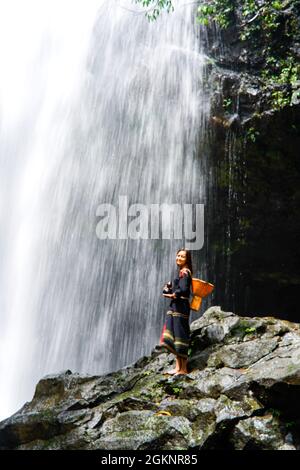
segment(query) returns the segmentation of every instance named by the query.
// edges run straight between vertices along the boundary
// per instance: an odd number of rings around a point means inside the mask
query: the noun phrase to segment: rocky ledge
[[[102,376],[80,375],[69,371],[44,377],[37,385],[33,399],[14,415],[0,423],[0,449],[118,449],[197,450],[206,449],[289,450],[300,449],[300,325],[271,317],[259,318],[240,317],[230,312],[223,312],[220,307],[210,307],[202,317],[191,324],[192,337],[188,375],[175,377],[166,374],[174,360],[174,356],[162,351],[158,345],[151,354],[120,370]]]

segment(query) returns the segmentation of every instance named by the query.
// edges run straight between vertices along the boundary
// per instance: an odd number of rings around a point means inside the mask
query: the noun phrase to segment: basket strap
[[[191,272],[189,268],[183,268],[183,271],[188,271],[190,275],[191,276],[192,276]]]

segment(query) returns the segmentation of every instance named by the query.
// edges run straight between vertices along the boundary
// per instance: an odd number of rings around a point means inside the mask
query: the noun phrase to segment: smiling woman
[[[185,249],[179,249],[176,255],[176,263],[179,269],[178,276],[174,279],[172,289],[168,288],[170,293],[162,293],[166,297],[171,298],[170,308],[167,312],[167,316],[163,331],[161,338],[161,346],[176,355],[176,368],[167,373],[171,375],[178,375],[187,374],[187,363],[190,334],[189,320],[190,310],[189,298],[192,279],[192,264],[190,251]],[[164,286],[164,292],[165,290],[167,286]]]

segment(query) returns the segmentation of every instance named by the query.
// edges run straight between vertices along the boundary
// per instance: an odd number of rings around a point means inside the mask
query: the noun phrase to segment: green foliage
[[[250,38],[253,32],[262,29],[268,37],[274,31],[276,31],[280,23],[279,18],[280,13],[284,7],[284,2],[277,0],[269,2],[269,1],[262,2],[261,0],[241,0],[241,13],[243,20],[240,38],[243,41]],[[198,7],[198,15],[197,17],[200,24],[207,25],[211,22],[215,22],[223,29],[225,29],[232,25],[235,18],[235,13],[236,7],[232,0],[206,0]]]
[[[270,412],[274,417],[279,418],[281,416],[282,412],[278,409],[271,408],[267,411]]]
[[[275,1],[272,2],[272,7],[277,10],[281,10],[283,6],[283,2],[275,0]]]
[[[259,131],[255,130],[255,128],[251,127],[247,130],[246,135],[246,139],[254,143],[259,135]]]
[[[286,57],[277,59],[272,56],[270,48],[267,48],[266,53],[269,54],[266,60],[266,66],[261,75],[265,82],[265,88],[277,86],[280,86],[280,89],[277,89],[272,92],[273,109],[279,109],[290,104],[291,94],[293,85],[299,80],[300,74],[300,65],[296,62],[294,57],[288,54]]]
[[[299,25],[297,20],[294,16],[287,19],[283,15],[284,10],[292,3],[295,5],[299,3],[298,1],[280,0],[267,1],[259,0],[241,0],[239,3],[242,9],[238,11],[242,18],[242,22],[240,25],[240,40],[251,42],[254,44],[265,44],[266,46],[262,51],[262,57],[265,62],[265,66],[261,73],[261,78],[264,80],[266,89],[271,89],[271,104],[274,109],[280,109],[290,104],[293,96],[292,88],[293,84],[300,79],[300,66],[296,57],[282,51],[280,56],[280,51],[276,51],[276,57],[273,56],[274,45],[280,36],[282,43],[292,37],[296,37],[299,33]],[[204,0],[204,2],[198,9],[198,21],[207,27],[211,22],[215,22],[222,29],[226,29],[237,21],[237,16],[238,12],[237,7],[232,0]],[[249,139],[255,142],[256,137],[253,132],[248,135]],[[282,85],[282,87],[274,90],[274,85]],[[284,20],[284,28],[281,27]]]
[[[286,429],[290,429],[295,427],[297,424],[297,422],[295,421],[288,421],[290,422],[286,422],[285,425]]]
[[[209,25],[210,21],[214,21],[219,24],[220,27],[225,29],[230,26],[232,18],[232,13],[234,9],[234,6],[231,0],[211,0],[202,4],[198,7],[197,14],[197,21],[205,26]]]
[[[250,328],[246,328],[245,331],[246,334],[250,334],[255,332],[256,330],[256,328],[252,327]]]
[[[166,10],[168,13],[174,11],[174,7],[172,3],[172,0],[134,0],[136,4],[140,4],[147,9],[145,12],[145,16],[147,17],[149,21],[155,21],[163,10]]]
[[[251,221],[248,219],[240,217],[239,221],[237,222],[239,222],[239,226],[241,230],[246,230],[250,228],[251,226]]]
[[[183,390],[180,388],[176,387],[172,387],[172,390],[175,396],[176,394],[178,397],[179,393]]]
[[[272,100],[274,109],[280,109],[290,104],[291,100],[293,85],[300,79],[300,66],[291,55],[277,60],[270,55],[267,62],[269,66],[262,72],[262,76],[265,80],[265,88],[276,85],[281,88],[272,91]]]
[[[290,104],[290,97],[286,91],[284,90],[276,90],[272,92],[272,98],[273,108],[276,109],[280,109]]]
[[[233,103],[231,98],[223,98],[223,108],[228,111],[229,111],[229,110],[231,107]]]

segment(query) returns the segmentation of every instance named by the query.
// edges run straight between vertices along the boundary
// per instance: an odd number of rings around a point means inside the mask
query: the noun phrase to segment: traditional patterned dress
[[[166,321],[163,328],[160,342],[161,346],[172,352],[176,355],[184,358],[188,358],[188,353],[190,334],[189,320],[190,310],[190,305],[189,301],[192,278],[190,270],[186,268],[183,268],[174,280],[172,286],[172,293],[176,293],[176,298],[172,299],[166,315]]]

